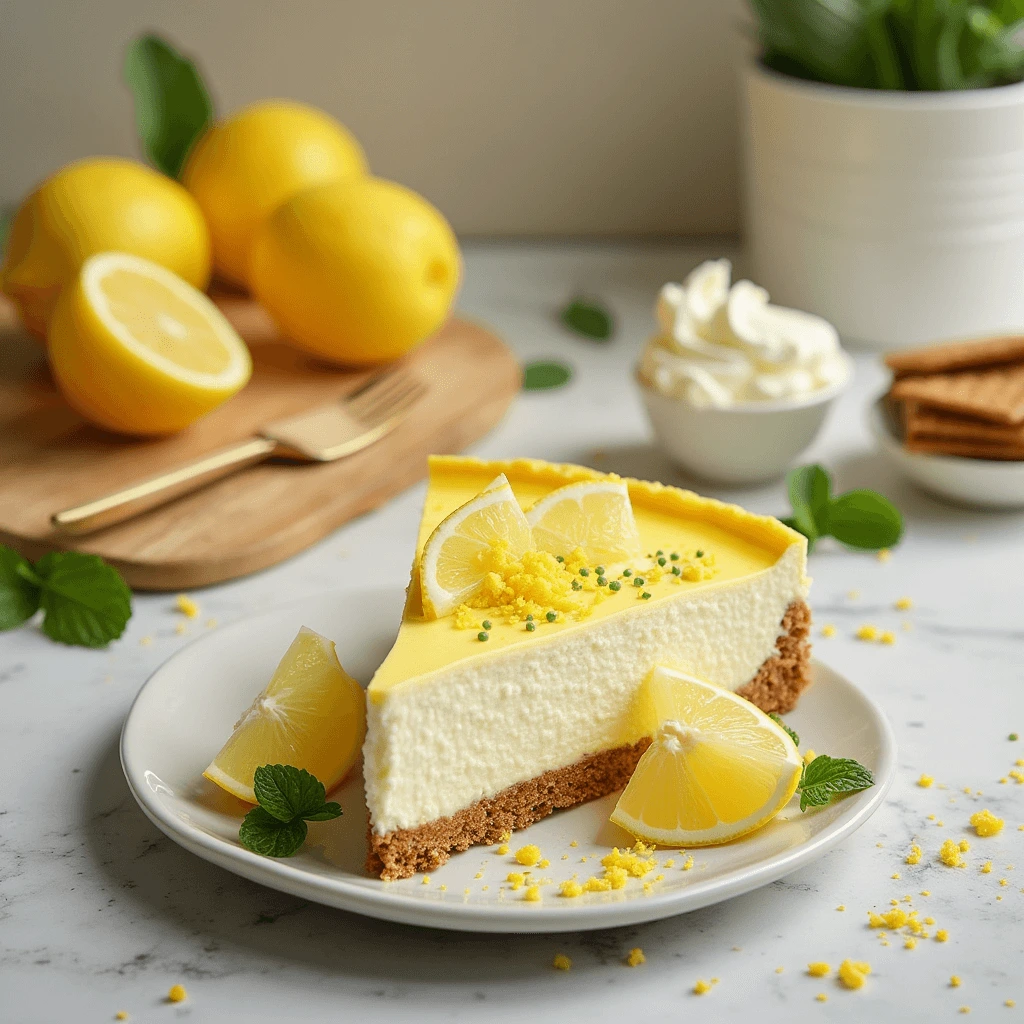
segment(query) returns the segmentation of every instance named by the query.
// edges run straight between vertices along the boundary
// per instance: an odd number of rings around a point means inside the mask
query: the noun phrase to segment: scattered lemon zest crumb
[[[931,891],[929,890],[922,890],[920,893],[921,896],[927,897],[931,895]]]
[[[474,877],[476,879],[480,879],[484,876],[484,872],[481,870],[476,873]]]
[[[497,848],[497,853],[502,856],[508,855],[509,851],[509,846],[506,842]]]
[[[890,631],[884,631],[880,634],[879,641],[881,644],[890,646],[896,644],[896,636],[894,632]]]
[[[847,598],[851,600],[857,600],[860,596],[860,591],[855,589],[848,591]]]
[[[871,972],[870,963],[847,960],[842,962],[838,970],[839,979],[844,986],[850,989],[858,989],[863,986],[866,978]]]
[[[864,641],[872,642],[877,640],[879,635],[879,631],[875,625],[865,624],[858,628],[855,635],[857,639]]]
[[[541,858],[541,851],[536,845],[530,844],[522,847],[515,852],[515,859],[519,864],[530,867],[537,865]]]
[[[785,971],[783,966],[778,966],[775,970],[776,975],[777,974],[781,974]]]
[[[694,865],[694,859],[692,855],[688,855],[687,859],[682,866],[682,871],[687,871],[692,869]]]
[[[902,611],[910,610],[913,606],[913,602],[911,598],[903,596],[895,601],[895,609]]]
[[[535,884],[528,887],[523,897],[524,900],[530,902],[537,902],[541,901],[541,890],[539,885]]]
[[[885,547],[876,551],[876,559],[880,562],[887,562],[891,557],[891,551]]]
[[[949,986],[955,988],[960,987],[961,983],[961,978],[956,975],[952,975],[949,980]]]
[[[959,849],[963,852],[968,852],[970,849],[970,844],[968,840],[964,839],[959,842]]]
[[[999,885],[1004,887],[1008,885],[1008,879],[1004,878],[1003,878],[999,880]]]
[[[944,942],[948,941],[949,935],[947,930],[943,929],[936,930],[936,932],[934,937],[936,941],[940,942]]]
[[[439,890],[442,891],[447,891],[447,885],[443,883],[439,885]]]
[[[817,977],[825,977],[830,973],[831,967],[828,963],[822,962],[814,962],[807,965],[807,972],[810,976]]]
[[[626,959],[626,964],[631,967],[635,967],[645,963],[646,958],[641,948],[637,947],[631,949]]]
[[[563,954],[556,954],[553,960],[553,967],[558,970],[563,971],[569,971],[572,966],[572,962],[570,958]]]
[[[583,886],[574,878],[564,881],[560,884],[560,895],[567,898],[575,898],[583,894],[584,890]]]
[[[915,843],[911,845],[910,851],[905,858],[905,862],[909,865],[914,865],[919,864],[923,856],[923,851],[919,844]]]
[[[218,619],[210,617],[212,618],[207,619],[205,623],[205,627],[211,629],[217,627],[218,623]]]
[[[510,872],[506,877],[506,881],[510,883],[513,891],[516,891],[523,886],[526,880],[524,874],[516,872]]]
[[[955,868],[963,866],[964,863],[961,854],[961,850],[958,844],[953,840],[949,839],[943,842],[939,852],[939,860],[946,866]]]
[[[115,1019],[121,1021],[125,1021],[129,1019],[129,1015],[126,1011],[122,1010],[115,1013]]]
[[[578,841],[574,840],[573,840],[569,843],[570,847],[574,848],[578,847]]]
[[[708,983],[700,979],[694,984],[693,991],[694,995],[703,995],[710,991],[712,986]]]
[[[816,751],[812,749],[808,749],[804,754],[802,759],[805,765],[809,765],[817,756]]]
[[[926,774],[922,773],[917,780],[917,785],[923,788],[930,788],[934,782],[934,777]]]
[[[140,638],[139,642],[140,646],[149,646],[152,642],[152,637],[147,635]]]
[[[977,812],[970,817],[970,823],[975,829],[978,836],[983,837],[990,837],[996,835],[1001,832],[1005,824],[1004,820],[997,817],[991,813],[988,809]]]
[[[652,855],[653,849],[638,841],[633,848],[621,851],[616,846],[611,852],[601,859],[601,863],[606,869],[619,868],[625,870],[629,876],[641,878],[657,867],[657,861]]]
[[[175,626],[175,633],[178,635],[185,635],[187,632],[187,626],[183,621]]]
[[[836,907],[836,911],[842,912],[846,910],[846,906],[844,905],[839,905]]]
[[[835,636],[837,632],[835,625],[831,624],[827,624],[822,626],[820,633],[822,637],[831,638]]]
[[[425,875],[422,880],[422,885],[429,885],[430,883],[430,879],[429,875]]]
[[[169,989],[167,996],[167,1000],[172,1003],[178,1003],[184,1001],[187,997],[187,992],[184,986],[180,984],[175,984]]]
[[[904,948],[910,950],[916,948],[917,942],[916,938],[912,937],[907,937],[904,943]]]
[[[668,868],[672,868],[675,864],[675,860],[672,858],[665,860],[663,867]]]
[[[969,1006],[964,1005],[959,1007],[958,1012],[962,1014],[969,1014],[971,1011]]]
[[[1016,1005],[1015,1000],[1011,999],[1007,999],[1004,1003],[1005,1006],[1009,1008],[1014,1008]]]
[[[899,872],[894,872],[890,877],[894,880],[900,880],[900,876],[901,877]]]
[[[180,594],[176,597],[175,604],[176,610],[183,614],[190,619],[194,619],[199,615],[200,611],[198,604],[186,594]]]
[[[827,1002],[828,998],[827,994],[822,992],[823,993],[818,993],[815,997],[816,1001],[823,1003]]]

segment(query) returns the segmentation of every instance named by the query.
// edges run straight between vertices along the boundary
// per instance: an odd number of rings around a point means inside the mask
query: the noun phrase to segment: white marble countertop
[[[423,493],[421,485],[274,570],[197,593],[203,615],[180,637],[171,595],[139,595],[127,634],[106,652],[60,647],[30,627],[0,636],[0,1019],[11,1024],[109,1021],[122,1009],[136,1022],[346,1020],[594,1022],[665,1018],[792,1020],[945,1020],[966,1006],[984,1021],[1024,1012],[1020,957],[1024,949],[1024,785],[999,783],[1024,749],[1006,736],[1024,729],[1024,515],[977,513],[945,506],[913,490],[875,457],[863,420],[866,401],[884,379],[873,355],[859,354],[857,380],[809,454],[833,470],[839,487],[873,486],[887,493],[907,515],[907,536],[889,561],[823,546],[811,558],[816,625],[834,623],[837,637],[816,639],[816,655],[864,686],[887,710],[900,742],[899,775],[882,810],[854,837],[810,868],[758,891],[705,910],[641,927],[561,936],[480,936],[422,930],[363,919],[259,887],[193,857],[162,836],[133,803],[118,765],[117,736],[131,700],[150,672],[215,618],[223,623],[365,573],[404,584]],[[524,359],[555,356],[573,363],[577,374],[568,389],[522,395],[502,425],[474,449],[478,454],[574,461],[698,488],[772,514],[786,509],[781,484],[749,490],[709,488],[683,478],[653,448],[629,371],[651,326],[650,306],[659,285],[729,244],[683,246],[471,244],[462,308],[494,325]],[[866,911],[908,894],[949,933],[949,942],[923,941],[910,951],[894,936],[887,948],[866,925]],[[620,328],[610,344],[566,336],[553,314],[577,289],[603,297],[614,309]],[[972,840],[967,870],[946,869],[935,858],[943,838],[963,838],[970,812],[987,806],[1008,821],[1000,837]],[[858,993],[805,975],[808,961],[869,960],[874,973]],[[866,622],[897,631],[892,647],[856,641],[853,631]],[[648,962],[631,970],[622,960],[631,947],[642,946]],[[925,850],[915,868],[902,862],[915,835]],[[706,997],[690,994],[695,979],[722,979]],[[189,1000],[171,1006],[165,993],[180,981]],[[558,951],[572,957],[569,974],[550,967]],[[936,776],[930,790],[914,785],[922,771]],[[912,612],[893,610],[901,595],[914,599]]]

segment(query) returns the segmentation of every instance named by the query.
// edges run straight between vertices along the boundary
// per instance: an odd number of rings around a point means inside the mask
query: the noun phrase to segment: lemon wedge
[[[107,429],[138,435],[161,435],[181,430],[235,394],[249,379],[253,367],[248,348],[214,304],[207,297],[171,271],[151,261],[125,253],[106,252],[86,259],[78,276],[59,297],[48,335],[50,360],[54,375],[67,400],[87,419]]]
[[[478,591],[491,568],[493,553],[498,546],[514,558],[520,558],[526,552],[534,549],[530,527],[505,476],[501,474],[478,495],[454,511],[436,527],[425,544],[419,566],[423,608],[426,618],[438,618],[449,614]]]
[[[602,480],[575,483],[557,489],[538,501],[526,514],[537,549],[564,557],[581,547],[590,563],[626,561],[640,553],[641,545],[626,483],[620,480]]]
[[[796,790],[801,774],[802,761],[792,740],[782,728],[751,703],[729,691],[674,670],[658,666],[649,681],[653,705],[661,725],[649,749],[642,756],[610,819],[642,840],[664,846],[695,846],[725,843],[761,827],[783,808]]]
[[[311,772],[329,791],[345,777],[358,757],[365,734],[365,697],[361,686],[344,671],[337,657],[334,642],[303,626],[288,649],[267,686],[238,721],[231,736],[203,774],[208,779],[240,799],[255,803],[253,781],[256,768],[267,764],[284,763]]]

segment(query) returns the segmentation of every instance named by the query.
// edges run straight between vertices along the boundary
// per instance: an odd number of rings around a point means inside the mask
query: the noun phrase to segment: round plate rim
[[[244,632],[259,622],[313,601],[320,602],[352,593],[354,588],[336,588],[282,604],[270,610],[251,614],[185,644],[148,676],[136,695],[122,725],[119,746],[121,766],[131,794],[150,821],[178,845],[201,858],[251,881],[326,905],[387,921],[448,930],[494,933],[549,933],[591,930],[649,922],[699,909],[767,885],[820,857],[861,827],[883,803],[896,772],[897,746],[893,729],[879,705],[853,682],[817,659],[811,659],[814,672],[825,672],[856,693],[870,714],[881,738],[880,765],[873,788],[847,798],[847,807],[830,826],[806,843],[768,858],[753,867],[738,868],[708,882],[699,882],[685,889],[612,904],[567,902],[565,907],[546,902],[535,907],[528,918],[498,908],[471,904],[435,905],[397,892],[368,890],[341,877],[327,880],[284,861],[260,856],[189,825],[170,813],[136,774],[128,748],[138,706],[146,690],[180,658],[195,646],[221,643],[233,633]],[[383,586],[370,589],[379,592],[403,589]]]

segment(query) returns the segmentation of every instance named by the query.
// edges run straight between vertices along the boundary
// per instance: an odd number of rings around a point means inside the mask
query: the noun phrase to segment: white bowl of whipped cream
[[[656,307],[659,330],[646,346],[636,373],[657,441],[669,457],[685,469],[707,479],[727,483],[754,483],[781,477],[817,435],[832,403],[852,380],[853,362],[840,346],[836,329],[824,319],[806,312],[771,305],[767,291],[747,280],[731,282],[731,263],[726,259],[707,261],[693,270],[682,284],[670,283],[661,288]]]

